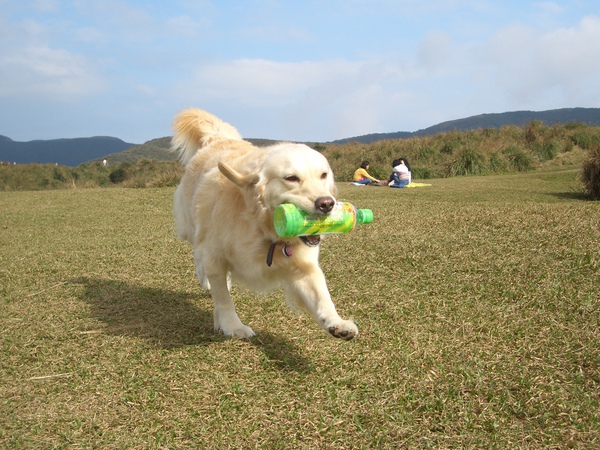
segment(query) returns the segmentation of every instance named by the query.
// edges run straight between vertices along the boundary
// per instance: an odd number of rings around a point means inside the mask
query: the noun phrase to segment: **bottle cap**
[[[303,219],[294,204],[281,204],[275,209],[274,216],[274,225],[277,236],[286,238],[290,237],[294,237],[301,227]]]
[[[367,224],[372,222],[373,220],[373,214],[372,210],[368,209],[358,209],[356,212],[356,219],[359,224]]]

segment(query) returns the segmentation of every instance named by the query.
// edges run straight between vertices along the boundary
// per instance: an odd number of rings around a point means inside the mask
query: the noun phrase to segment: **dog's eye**
[[[285,180],[296,183],[300,181],[299,177],[295,176],[296,175],[293,175],[285,177]]]
[[[328,177],[328,173],[327,172],[323,172],[321,176],[322,181],[323,180],[327,178]]]

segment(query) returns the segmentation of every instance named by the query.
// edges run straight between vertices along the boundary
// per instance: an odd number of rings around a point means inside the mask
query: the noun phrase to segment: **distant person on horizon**
[[[388,186],[395,188],[403,188],[410,184],[412,180],[412,176],[410,168],[408,161],[404,158],[400,158],[392,161],[393,170],[388,180]]]
[[[362,162],[360,167],[354,172],[353,179],[353,183],[356,185],[365,185],[373,183],[376,185],[380,185],[380,181],[370,175],[368,172],[370,165],[369,161],[366,160]]]

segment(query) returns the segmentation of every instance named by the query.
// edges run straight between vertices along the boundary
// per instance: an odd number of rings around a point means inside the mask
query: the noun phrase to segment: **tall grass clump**
[[[508,159],[510,164],[511,168],[516,171],[521,172],[529,171],[534,169],[535,165],[533,158],[525,151],[521,148],[516,146],[509,146],[504,152]]]
[[[573,143],[583,149],[591,149],[598,144],[599,140],[598,134],[588,127],[584,129],[579,129],[573,134],[572,139]]]
[[[105,187],[133,187],[138,188],[175,186],[179,181],[183,173],[183,167],[177,162],[142,159],[136,163],[126,162],[106,167],[100,162],[95,162],[72,167],[50,164],[0,164],[0,191],[27,191],[90,188]]]
[[[34,164],[0,164],[0,191],[46,190],[67,189],[90,187],[101,187],[110,185],[109,170],[100,163],[94,163],[87,165],[81,165],[77,167],[70,167],[53,164]]]
[[[123,187],[134,188],[159,187],[172,186],[177,185],[183,173],[183,168],[178,162],[160,162],[147,159],[143,159],[138,161],[136,165],[131,165],[123,164],[123,181],[119,184]]]
[[[540,162],[545,162],[553,159],[560,153],[560,148],[559,144],[555,141],[548,141],[533,147],[532,151],[538,158]]]
[[[412,178],[417,179],[426,179],[441,178],[443,177],[443,173],[435,168],[427,167],[422,167],[411,165],[411,170]]]
[[[600,200],[600,145],[597,145],[595,148],[589,151],[589,157],[584,161],[581,176],[584,186],[584,192],[594,200]]]
[[[118,166],[110,173],[109,178],[112,183],[116,184],[124,182],[128,177],[128,173],[127,169],[131,166],[131,163],[125,162],[127,163],[122,163]]]
[[[525,139],[528,144],[534,144],[543,141],[545,136],[547,133],[547,126],[542,122],[538,120],[534,120],[529,123],[525,129]]]
[[[509,163],[501,152],[494,152],[489,156],[488,161],[488,169],[490,173],[503,173],[509,170]]]
[[[449,166],[447,176],[478,175],[484,174],[487,171],[486,156],[481,152],[475,149],[467,148],[460,152],[457,159],[452,162]]]

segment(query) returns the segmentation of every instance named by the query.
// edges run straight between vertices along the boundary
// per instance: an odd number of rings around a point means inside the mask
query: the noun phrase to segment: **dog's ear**
[[[242,174],[236,170],[226,164],[222,162],[218,162],[218,167],[221,173],[231,181],[237,185],[243,188],[249,187],[257,184],[259,180],[259,176],[256,174]]]

